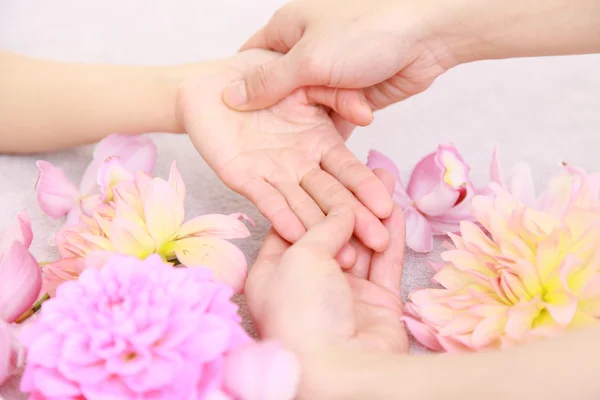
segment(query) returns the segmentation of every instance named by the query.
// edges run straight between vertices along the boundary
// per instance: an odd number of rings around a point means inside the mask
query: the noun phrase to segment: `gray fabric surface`
[[[507,168],[517,161],[524,160],[531,163],[540,190],[561,161],[568,161],[590,170],[600,168],[597,154],[600,147],[600,55],[484,62],[459,67],[440,78],[428,92],[379,113],[371,126],[357,130],[349,142],[350,148],[364,161],[369,148],[378,148],[393,158],[406,178],[415,162],[442,142],[453,142],[473,168],[472,177],[478,183],[486,182],[490,157],[494,146],[500,144],[503,163]],[[66,0],[43,2],[31,0],[0,0],[0,49],[59,60],[135,64],[171,64],[218,58],[233,54],[248,36],[260,27],[283,0],[224,0],[218,1],[171,0],[137,1],[108,0],[93,2]],[[167,178],[170,162],[176,159],[188,188],[187,214],[193,216],[209,212],[244,212],[258,222],[252,237],[240,243],[250,262],[254,260],[268,225],[249,202],[225,188],[197,154],[185,136],[154,135],[160,152],[155,174]],[[32,218],[35,237],[32,250],[40,261],[51,260],[55,254],[46,241],[59,224],[42,214],[37,206],[34,194],[34,185],[37,174],[35,160],[44,159],[62,168],[76,183],[91,157],[91,148],[81,148],[59,153],[24,157],[0,156],[0,228],[9,222],[19,210],[27,209]],[[403,283],[404,293],[428,285],[431,273],[425,262],[435,259],[438,252],[420,256],[407,250]],[[9,399],[19,398],[14,379],[0,394]]]

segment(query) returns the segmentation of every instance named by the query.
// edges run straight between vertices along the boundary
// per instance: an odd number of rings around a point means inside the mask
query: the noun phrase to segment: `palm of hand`
[[[342,203],[352,206],[357,214],[357,234],[369,247],[382,248],[387,244],[387,238],[377,218],[355,198],[349,187],[361,200],[372,199],[370,205],[383,205],[380,210],[388,206],[385,190],[371,172],[346,148],[343,140],[325,109],[310,103],[306,90],[300,89],[269,109],[243,113],[231,110],[221,100],[223,88],[248,70],[277,57],[274,53],[258,50],[253,50],[211,65],[206,73],[190,81],[182,90],[180,101],[186,128],[201,155],[229,187],[250,199],[271,222],[276,230],[287,240],[295,241],[305,232],[304,227],[309,227],[324,217],[323,211],[327,213],[333,205]]]
[[[258,259],[251,270],[246,286],[247,302],[261,335],[282,340],[292,349],[300,353],[306,353],[314,350],[344,347],[390,352],[404,352],[408,350],[408,339],[404,325],[401,320],[402,308],[400,289],[404,243],[404,222],[401,210],[395,207],[393,215],[384,222],[390,234],[390,246],[382,253],[375,253],[353,239],[357,252],[357,261],[352,269],[344,272],[330,254],[326,256],[315,246],[300,244],[292,247],[272,231],[267,235]]]

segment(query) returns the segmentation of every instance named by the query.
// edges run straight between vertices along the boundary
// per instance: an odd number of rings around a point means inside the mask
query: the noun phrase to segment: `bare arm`
[[[600,356],[600,330],[596,327],[589,330],[568,334],[553,340],[531,344],[505,351],[460,355],[429,355],[411,356],[377,353],[340,352],[326,358],[319,357],[305,365],[305,375],[302,391],[302,398],[337,399],[349,400],[354,399],[386,400],[390,399],[433,400],[457,399],[466,400],[542,399],[551,400],[567,399],[590,400],[600,398],[600,381],[594,363]]]
[[[19,153],[55,150],[77,145],[95,142],[112,133],[183,132],[175,112],[181,67],[143,67],[59,63],[35,59],[7,52],[0,52],[0,152],[10,152]]]

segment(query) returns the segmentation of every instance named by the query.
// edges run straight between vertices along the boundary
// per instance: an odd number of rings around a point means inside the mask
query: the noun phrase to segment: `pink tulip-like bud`
[[[10,323],[14,321],[29,308],[33,305],[40,291],[41,283],[41,275],[38,263],[30,253],[28,249],[32,239],[32,233],[28,215],[23,212],[18,215],[17,222],[4,231],[0,239],[0,319]]]
[[[40,160],[36,163],[39,169],[39,176],[35,188],[38,202],[42,210],[49,216],[53,218],[58,218],[65,215],[78,206],[79,193],[75,186],[68,179],[62,170],[45,161]]]

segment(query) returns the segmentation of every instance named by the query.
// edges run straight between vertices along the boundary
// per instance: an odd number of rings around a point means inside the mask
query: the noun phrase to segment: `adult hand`
[[[448,41],[436,34],[437,17],[443,13],[445,5],[404,0],[297,0],[287,4],[277,11],[268,24],[248,40],[241,49],[264,48],[287,54],[282,57],[248,71],[243,79],[232,83],[224,92],[224,100],[230,107],[241,110],[254,110],[270,106],[300,87],[317,85],[337,88],[364,89],[365,98],[372,110],[377,110],[416,94],[428,88],[435,78],[458,62]],[[348,91],[341,91],[336,95],[339,108],[347,114],[354,103],[347,101]]]
[[[273,107],[255,112],[237,112],[227,107],[221,100],[222,89],[233,79],[240,77],[255,67],[278,58],[278,54],[262,50],[252,50],[224,60],[210,63],[201,73],[194,74],[183,84],[179,97],[179,108],[185,128],[199,152],[221,179],[231,188],[251,200],[272,223],[274,228],[282,237],[291,242],[298,240],[305,231],[320,220],[336,206],[345,205],[352,208],[356,216],[356,236],[370,248],[380,251],[387,247],[388,233],[379,219],[391,215],[393,203],[385,187],[376,176],[347,149],[326,110],[314,103],[325,103],[335,110],[337,106],[330,96],[332,89],[322,88],[299,89]],[[348,251],[341,261],[348,264],[354,263],[354,254]],[[349,100],[361,105],[361,97],[349,95]]]
[[[311,376],[321,383],[324,377],[313,375],[323,372],[320,368],[324,363],[324,358],[334,349],[344,350],[351,349],[390,352],[405,352],[408,347],[407,334],[401,321],[402,309],[400,286],[404,251],[405,229],[402,212],[396,207],[391,215],[384,223],[390,235],[390,244],[384,252],[376,253],[359,247],[357,261],[353,269],[345,272],[335,260],[335,255],[351,239],[354,223],[352,210],[336,208],[323,220],[313,227],[297,242],[291,246],[273,231],[268,234],[256,262],[250,271],[245,290],[248,306],[260,333],[263,337],[280,339],[287,347],[296,352],[303,365],[305,376],[302,390],[304,397],[309,398]],[[385,171],[377,170],[378,176],[385,180],[388,187],[393,186],[393,180]]]

